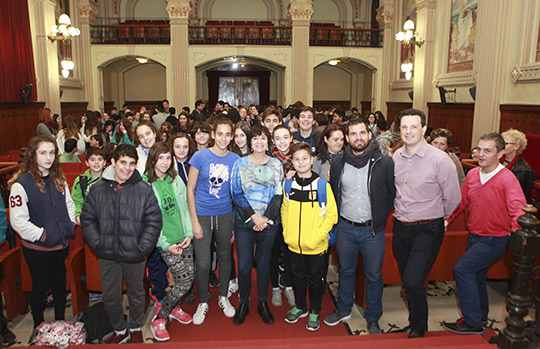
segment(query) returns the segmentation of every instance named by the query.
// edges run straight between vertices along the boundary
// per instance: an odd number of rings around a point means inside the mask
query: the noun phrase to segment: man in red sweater
[[[500,164],[499,160],[504,153],[505,141],[499,133],[488,133],[481,137],[478,144],[479,153],[478,157],[479,167],[473,169],[467,174],[465,182],[462,188],[462,200],[460,206],[447,220],[446,226],[460,213],[467,208],[469,213],[468,224],[469,234],[466,251],[456,264],[454,270],[460,306],[463,317],[453,323],[443,322],[443,327],[452,332],[460,334],[482,334],[482,327],[487,321],[489,306],[486,282],[488,267],[505,253],[508,247],[509,234],[511,230],[518,229],[517,218],[523,214],[521,208],[527,204],[519,182],[511,171]]]

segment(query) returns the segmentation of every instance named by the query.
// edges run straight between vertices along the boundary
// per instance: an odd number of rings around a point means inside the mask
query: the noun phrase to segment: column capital
[[[437,1],[435,0],[416,0],[417,10],[417,12],[421,10],[428,9],[432,9],[432,10],[436,9],[436,5]]]
[[[167,0],[167,5],[166,10],[168,14],[170,19],[188,19],[192,11],[190,0]]]
[[[99,13],[98,10],[97,4],[95,1],[91,0],[79,0],[79,14],[81,19],[87,19],[91,21],[95,21],[96,20]]]
[[[313,13],[313,4],[312,0],[291,0],[288,7],[288,16],[293,21],[293,25],[297,22],[309,22]]]
[[[389,26],[390,30],[393,22],[394,12],[394,5],[390,3],[384,2],[384,5],[379,7],[376,11],[377,12],[376,19],[379,24],[380,29],[385,29]]]

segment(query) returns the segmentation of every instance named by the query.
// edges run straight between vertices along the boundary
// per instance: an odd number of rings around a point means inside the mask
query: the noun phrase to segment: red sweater
[[[452,215],[447,219],[450,224],[465,208],[468,208],[468,228],[471,234],[482,236],[496,236],[500,237],[507,236],[511,230],[518,230],[517,218],[525,213],[520,209],[527,204],[519,182],[512,172],[506,168],[501,169],[495,176],[482,185],[480,179],[480,167],[476,167],[467,174],[465,182],[462,188],[462,200],[460,205]]]

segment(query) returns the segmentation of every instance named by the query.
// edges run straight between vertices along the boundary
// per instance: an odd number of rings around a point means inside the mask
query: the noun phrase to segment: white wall
[[[166,11],[166,0],[139,0],[135,7],[135,18],[143,18],[154,19],[152,18],[161,19],[165,19],[169,17]]]
[[[261,0],[216,0],[211,10],[211,15],[213,19],[220,19],[233,20],[238,19],[243,20],[247,19],[254,20],[267,20],[267,8]]]
[[[313,86],[313,100],[320,101],[320,100],[329,101],[335,100],[336,101],[351,100],[351,87],[352,79],[351,74],[341,69],[336,66],[332,66],[325,64],[314,69]]]

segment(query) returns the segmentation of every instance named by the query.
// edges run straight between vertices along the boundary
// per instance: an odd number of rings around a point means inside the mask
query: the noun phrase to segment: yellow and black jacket
[[[299,178],[296,174],[293,180],[290,193],[287,198],[284,191],[283,202],[281,208],[281,216],[282,220],[284,241],[288,246],[289,250],[297,254],[316,255],[323,253],[328,249],[328,235],[333,226],[338,220],[338,215],[337,206],[329,183],[327,186],[326,195],[327,195],[325,208],[319,205],[317,190],[319,178],[314,172],[310,178]]]

